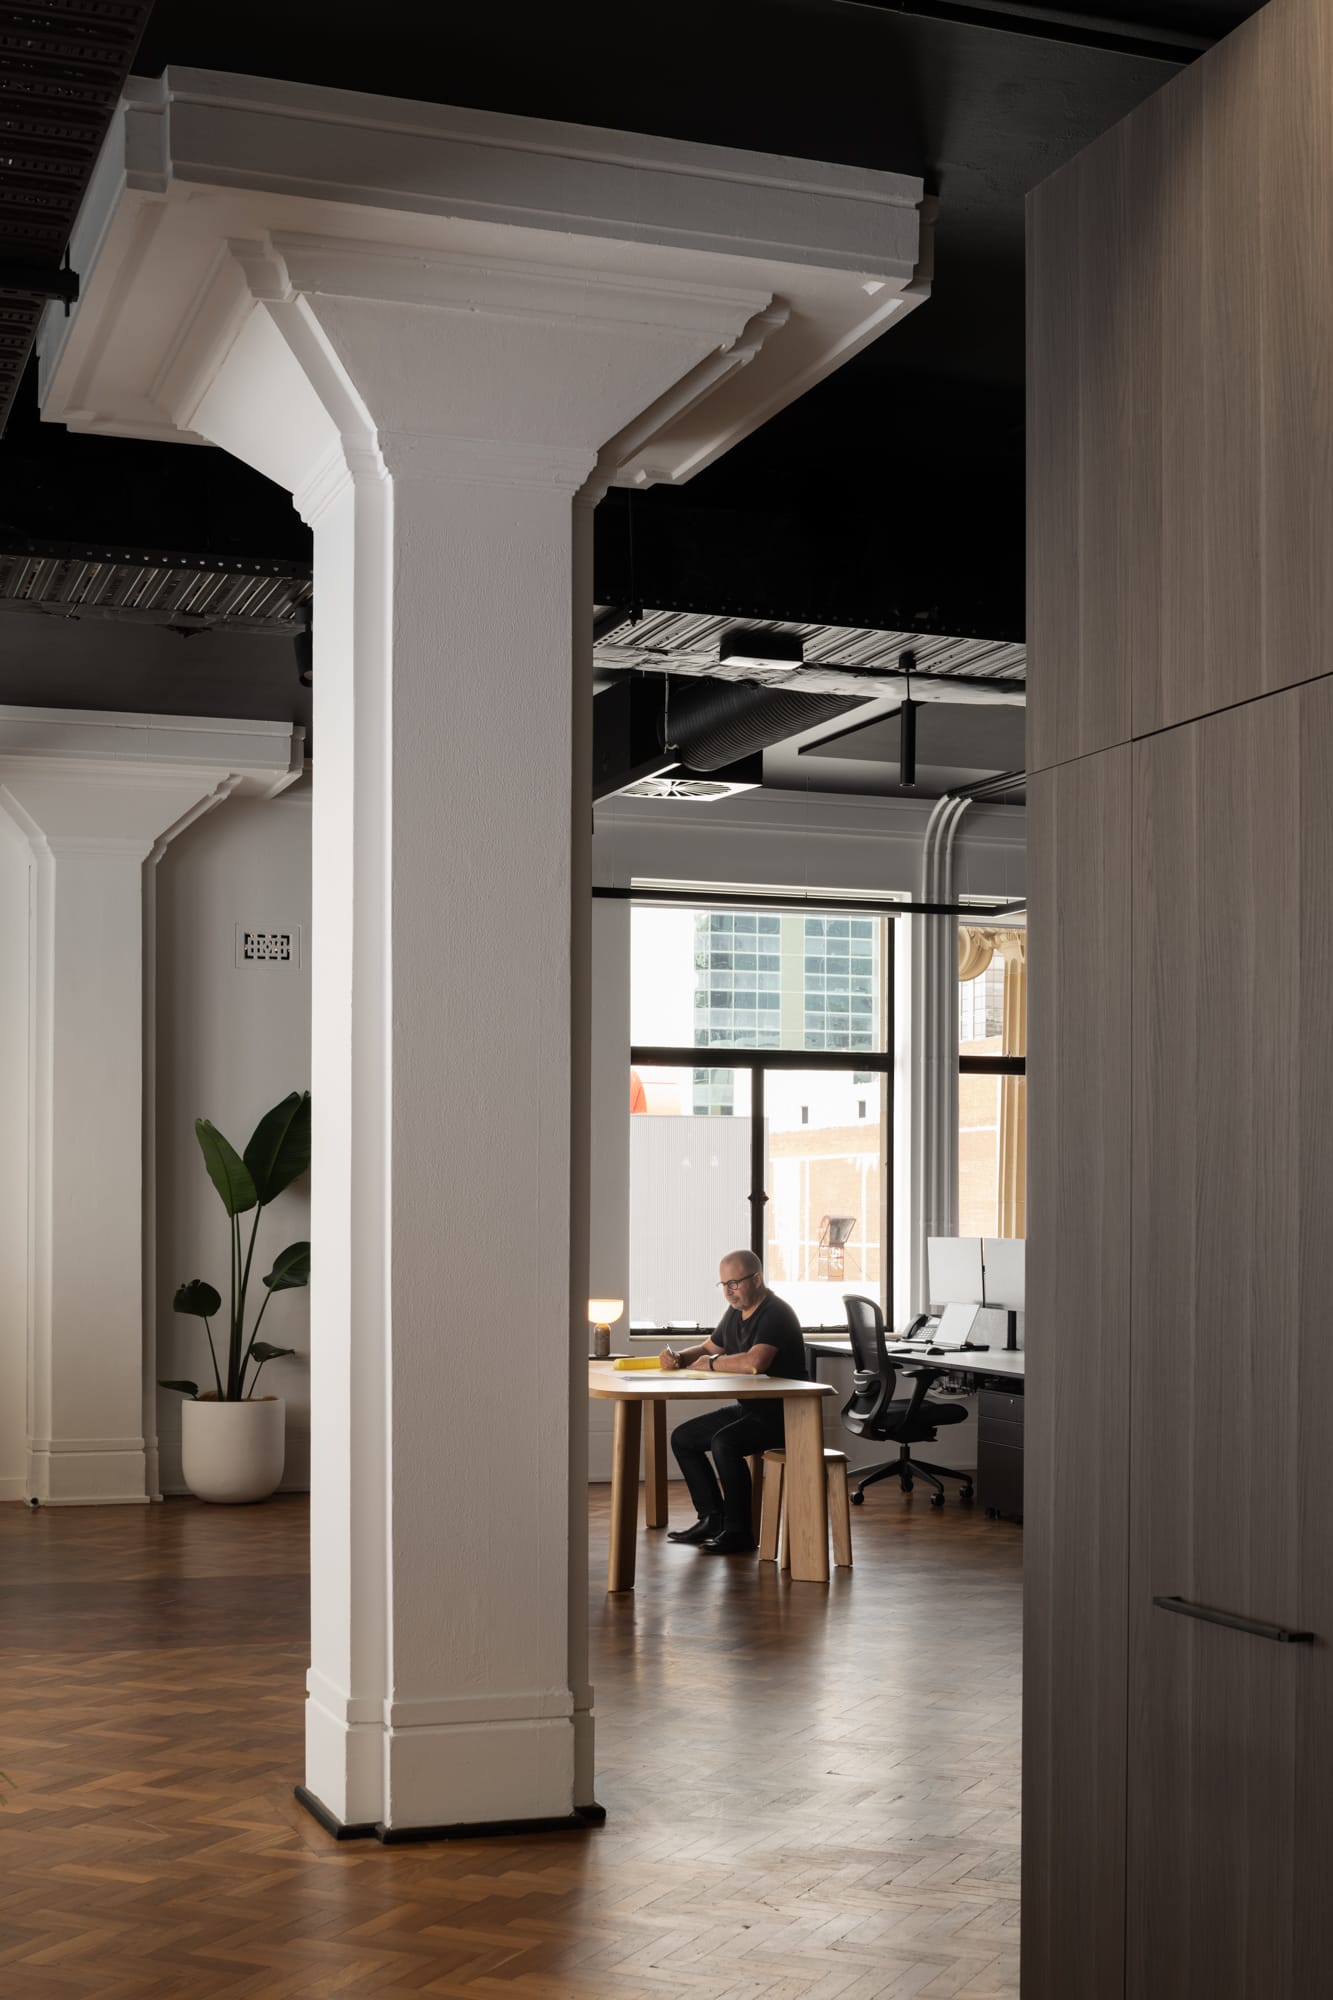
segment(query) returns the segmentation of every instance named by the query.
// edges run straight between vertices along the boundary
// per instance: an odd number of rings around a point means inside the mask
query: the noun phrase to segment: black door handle
[[[1153,1596],[1153,1604],[1157,1608],[1232,1629],[1281,1644],[1314,1644],[1315,1634],[1309,1631],[1294,1631],[1278,1625],[1246,1618],[1188,1601],[1178,1596]]]

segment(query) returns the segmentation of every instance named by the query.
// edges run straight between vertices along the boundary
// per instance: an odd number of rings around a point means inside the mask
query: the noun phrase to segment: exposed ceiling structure
[[[46,0],[29,8],[0,7],[0,267],[0,410],[45,296],[58,296],[67,230],[127,63],[146,76],[172,64],[265,75],[922,174],[939,201],[932,296],[889,341],[877,343],[682,489],[609,494],[596,521],[597,709],[620,707],[602,734],[639,753],[660,692],[681,721],[692,703],[700,741],[724,716],[763,782],[841,790],[891,790],[904,654],[922,707],[919,792],[1010,767],[1024,682],[1024,198],[1028,191],[1254,10],[1258,0],[1075,0],[727,0],[672,0],[635,19],[648,60],[628,56],[621,0],[424,9],[414,0],[381,0],[373,20],[344,0],[234,0],[212,9],[191,0]],[[309,699],[287,638],[311,617],[309,537],[284,492],[214,450],[70,435],[38,420],[29,368],[0,447],[0,700],[69,702],[101,689],[103,704],[229,712],[307,720]],[[772,667],[718,659],[722,633],[741,624],[800,636],[801,663]],[[128,651],[108,635],[138,625],[142,643]]]
[[[14,544],[0,550],[0,604],[67,619],[111,618],[161,625],[176,633],[216,630],[292,636],[307,629],[313,586],[311,565],[209,556],[142,552],[98,545]]]
[[[662,611],[633,612],[598,606],[595,619],[594,666],[601,680],[630,671],[669,673],[813,693],[841,694],[864,700],[884,691],[900,698],[911,681],[921,699],[1022,703],[1025,691],[1025,647],[1013,642],[821,625],[776,623],[763,627],[741,627],[731,618]],[[758,652],[767,633],[799,642],[800,663],[773,663],[744,654],[722,659],[723,639],[752,631]]]

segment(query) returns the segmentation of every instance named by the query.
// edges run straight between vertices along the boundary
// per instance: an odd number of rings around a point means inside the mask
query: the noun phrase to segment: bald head
[[[719,1266],[719,1280],[727,1305],[738,1309],[746,1317],[756,1309],[765,1294],[761,1260],[751,1250],[736,1250],[723,1257]]]

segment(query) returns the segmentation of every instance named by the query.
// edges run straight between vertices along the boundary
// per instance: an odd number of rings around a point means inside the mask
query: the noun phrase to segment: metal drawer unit
[[[983,1386],[978,1396],[978,1496],[988,1516],[1005,1516],[1021,1521],[1023,1513],[1023,1472],[1024,1400],[1022,1394]]]

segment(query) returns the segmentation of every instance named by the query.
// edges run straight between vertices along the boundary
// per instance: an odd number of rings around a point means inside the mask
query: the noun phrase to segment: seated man
[[[699,1516],[690,1528],[670,1532],[669,1539],[720,1554],[752,1551],[756,1546],[752,1529],[752,1491],[747,1457],[784,1446],[783,1404],[780,1400],[746,1401],[689,1420],[675,1429],[671,1444]],[[807,1379],[806,1353],[798,1318],[791,1307],[766,1287],[759,1257],[745,1249],[722,1258],[719,1281],[727,1305],[714,1333],[698,1346],[677,1352],[668,1345],[659,1359],[663,1370],[682,1368],[724,1376],[766,1374],[797,1380]]]

